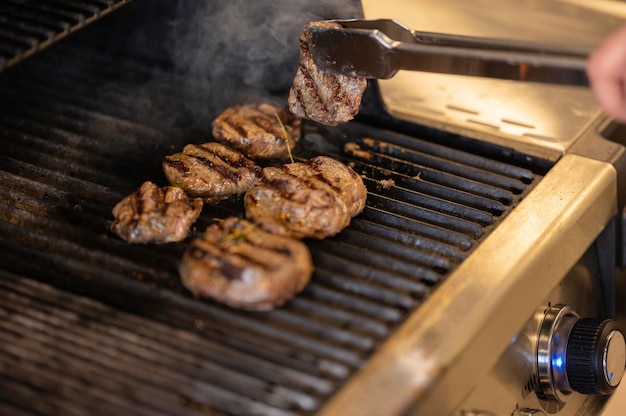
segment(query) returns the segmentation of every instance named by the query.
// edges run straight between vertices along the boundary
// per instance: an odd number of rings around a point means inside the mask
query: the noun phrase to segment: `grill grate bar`
[[[524,187],[517,182],[530,183],[534,176],[533,172],[529,169],[502,162],[489,158],[456,149],[452,147],[421,140],[416,140],[409,136],[365,125],[360,127],[355,142],[370,149],[408,161],[423,160],[423,155],[428,155],[433,158],[432,164],[450,167],[452,171],[458,171],[454,164],[475,168],[459,171],[462,177],[472,176],[485,177],[480,171],[489,172],[495,175],[485,183],[494,182],[500,175],[514,180],[508,183],[502,179],[499,180],[500,184],[493,184],[499,187],[519,189],[521,192]],[[354,134],[355,130],[348,130],[347,134]]]
[[[472,238],[477,239],[484,235],[484,228],[478,224],[459,218],[453,217],[415,206],[410,204],[395,200],[389,197],[380,195],[370,192],[368,195],[370,205],[384,211],[389,211],[416,220],[452,231],[464,234]]]
[[[294,371],[289,372],[279,371],[273,366],[258,360],[250,361],[249,357],[207,342],[197,336],[171,329],[165,330],[162,326],[130,315],[114,320],[108,316],[120,314],[89,302],[81,302],[80,308],[57,304],[47,305],[49,301],[20,293],[25,289],[12,284],[2,281],[0,286],[5,290],[0,295],[3,305],[0,309],[0,313],[7,322],[3,328],[9,332],[19,332],[20,328],[28,328],[29,340],[19,339],[13,344],[6,338],[7,346],[14,345],[16,350],[8,349],[15,354],[32,354],[27,348],[40,348],[44,345],[47,356],[41,358],[42,362],[65,367],[73,363],[55,362],[54,356],[64,356],[63,352],[74,351],[74,358],[82,364],[89,363],[89,370],[100,371],[105,375],[108,368],[122,364],[129,369],[129,374],[113,375],[106,380],[115,389],[124,388],[116,384],[139,383],[144,387],[155,386],[153,394],[159,396],[161,390],[175,392],[181,376],[187,379],[194,375],[206,382],[234,391],[245,396],[264,396],[264,391],[282,383],[288,383],[280,388],[283,395],[297,397],[299,402],[315,400],[293,390],[293,386],[324,393],[331,389],[332,384]],[[254,368],[252,372],[236,373],[237,367]],[[220,363],[236,368],[231,371]],[[47,345],[50,338],[54,338],[54,344]],[[150,403],[160,404],[149,396]],[[124,351],[119,350],[120,345],[124,346]],[[172,332],[180,337],[171,337]],[[136,364],[126,366],[132,361]]]
[[[261,319],[234,314],[230,311],[215,308],[208,311],[202,307],[200,313],[194,314],[184,311],[183,322],[194,322],[198,319],[204,322],[203,327],[208,329],[212,328],[213,320],[217,320],[216,330],[222,333],[241,332],[244,338],[251,338],[260,337],[266,342],[276,342],[285,344],[296,350],[309,351],[314,354],[339,362],[352,367],[360,367],[362,359],[361,353],[338,346],[332,345],[326,337],[321,338],[309,333],[308,327],[294,327],[289,330],[276,322],[266,323]],[[17,256],[21,259],[27,255],[30,260],[20,260],[14,263],[15,268],[19,271],[27,274],[42,267],[55,271],[51,274],[57,284],[69,288],[73,285],[75,290],[92,290],[98,293],[109,286],[99,286],[89,280],[100,282],[115,279],[117,275],[111,272],[105,272],[101,268],[75,260],[68,260],[65,256],[46,254],[40,251],[36,252],[16,250],[2,242],[0,245],[6,254]],[[138,304],[136,305],[115,305],[119,307],[141,308],[146,315],[157,313],[150,305]],[[139,290],[138,286],[129,283],[126,287],[115,288],[127,296],[131,295]],[[63,280],[70,271],[74,276],[80,273],[87,281],[78,281],[75,276],[71,282],[63,284]],[[120,295],[112,290],[109,296]],[[190,305],[184,302],[188,310]],[[115,302],[113,298],[106,301]],[[38,266],[33,268],[33,262]],[[177,311],[167,311],[173,314]],[[174,320],[180,324],[180,319]],[[224,324],[229,329],[224,329]],[[154,314],[155,320],[158,315]],[[141,290],[140,294],[145,295]]]
[[[432,225],[427,222],[419,222],[413,219],[396,214],[391,211],[384,211],[373,207],[369,207],[362,212],[361,218],[368,221],[384,225],[399,230],[404,230],[408,232],[452,246],[456,247],[462,250],[469,250],[473,245],[472,239],[467,236],[460,233],[444,229],[440,227]]]
[[[326,246],[329,250],[320,253],[319,264],[334,270],[350,272],[362,270],[368,280],[384,284],[399,290],[405,290],[420,293],[426,292],[423,282],[429,282],[434,283],[439,281],[438,273],[423,266],[411,259],[404,261],[397,253],[389,254],[372,250],[373,247],[353,246],[330,240]],[[413,280],[415,275],[420,277],[418,281]]]
[[[19,402],[14,404],[7,401],[0,400],[0,414],[6,415],[19,416],[37,416],[31,409],[25,409],[21,407]],[[0,385],[6,386],[10,386],[14,385],[13,380],[9,381],[0,373]],[[16,397],[10,391],[4,392],[4,395],[4,396],[11,397],[12,400],[18,401]],[[0,398],[4,397],[2,393],[0,393]]]
[[[351,229],[363,232],[373,237],[381,237],[391,244],[395,243],[399,243],[417,250],[422,250],[430,252],[437,257],[446,258],[451,262],[455,264],[460,262],[467,256],[451,245],[447,245],[427,238],[424,234],[402,233],[395,229],[386,226],[380,223],[369,222],[360,217],[351,222]]]
[[[14,0],[0,0],[0,36],[14,46],[7,48],[0,48],[0,71],[10,67],[75,31],[128,3],[133,0],[65,0],[59,1],[53,0],[37,2]]]
[[[398,257],[408,262],[413,262],[427,269],[443,274],[447,273],[452,267],[450,260],[442,257],[433,256],[431,252],[424,252],[413,247],[379,238],[374,238],[368,234],[351,229],[347,229],[338,237],[338,241],[344,242],[358,248],[354,251],[363,252],[361,246],[363,241],[368,241],[367,249],[372,252],[381,256]],[[416,269],[410,274],[420,274]]]
[[[347,275],[341,273],[334,269],[325,268],[323,264],[319,264],[315,277],[318,282],[333,287],[338,288],[355,296],[362,297],[373,301],[375,300],[406,311],[414,308],[418,302],[409,296],[393,291],[365,281],[366,278],[375,273],[363,267],[353,273]],[[326,256],[313,258],[320,263],[326,261]],[[361,282],[350,277],[355,275],[363,277]],[[337,258],[334,264],[331,259],[329,263],[334,266],[341,264]],[[384,277],[384,273],[376,275],[380,277]]]
[[[454,217],[477,223],[483,226],[493,224],[494,220],[491,214],[468,206],[459,204],[453,201],[441,199],[433,197],[394,185],[388,189],[387,195],[396,200],[404,202],[433,211],[438,212]],[[365,183],[369,191],[374,193],[384,187],[380,183],[369,178],[365,178]]]
[[[356,298],[349,293],[345,293],[330,289],[319,284],[316,278],[305,291],[313,299],[319,299],[321,304],[328,305],[339,305],[344,306],[349,305],[349,310],[354,312],[358,316],[360,314],[368,316],[375,316],[380,320],[384,321],[389,325],[398,322],[402,319],[403,314],[398,308],[390,307],[376,301],[380,299],[369,300],[360,298]],[[319,277],[323,272],[318,272]],[[389,331],[389,326],[387,326],[387,331]],[[293,301],[298,301],[299,298]]]

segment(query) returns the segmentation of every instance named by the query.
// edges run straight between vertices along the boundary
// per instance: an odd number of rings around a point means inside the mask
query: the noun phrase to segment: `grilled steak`
[[[309,49],[309,38],[305,29],[311,26],[333,27],[340,28],[340,24],[329,22],[311,22],[305,25],[299,38],[300,50],[300,58],[299,65],[290,90],[288,101],[290,111],[298,117],[310,119],[319,123],[332,126],[349,121],[358,113],[363,93],[367,85],[367,80],[362,77],[354,77],[332,74],[322,71],[315,65]]]
[[[209,226],[201,238],[192,241],[183,255],[179,268],[182,284],[196,296],[210,298],[237,308],[252,310],[269,310],[281,305],[301,291],[309,281],[313,271],[313,266],[310,253],[305,244],[289,237],[273,235],[245,220],[234,217],[230,217],[220,222]]]
[[[212,134],[216,140],[242,152],[251,159],[279,159],[287,157],[290,149],[293,149],[300,138],[301,132],[301,119],[290,113],[286,108],[282,110],[268,102],[259,104],[235,105],[224,110],[212,123]]]
[[[190,198],[181,188],[169,186],[160,188],[153,182],[145,181],[138,190],[126,197],[116,204],[112,211],[115,220],[111,226],[111,231],[129,243],[158,243],[177,242],[185,239],[191,227],[200,214],[204,202],[199,198]]]
[[[337,234],[350,223],[351,218],[361,212],[364,206],[367,193],[361,177],[346,165],[325,156],[319,156],[304,163],[299,162],[276,167],[268,167],[263,169],[260,180],[251,187],[244,197],[246,217],[272,233],[291,236],[298,239],[309,238],[322,239]]]
[[[185,146],[182,152],[164,158],[162,162],[163,170],[170,184],[180,187],[191,196],[200,197],[211,204],[235,195],[244,194],[260,175],[261,168],[241,153],[215,141],[198,145],[192,144]]]

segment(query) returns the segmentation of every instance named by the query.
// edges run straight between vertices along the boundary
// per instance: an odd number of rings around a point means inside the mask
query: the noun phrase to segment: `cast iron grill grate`
[[[43,49],[62,38],[126,4],[133,0],[0,0],[0,71],[5,69]]]
[[[57,77],[56,70],[71,54],[71,50],[49,50],[0,76],[0,385],[0,411],[7,414],[259,414],[286,415],[315,413],[392,333],[511,211],[545,174],[546,164],[526,155],[513,155],[528,164],[512,164],[446,145],[431,140],[357,123],[332,129],[309,124],[295,154],[300,160],[320,153],[336,157],[363,174],[369,192],[367,209],[343,232],[333,239],[308,242],[317,268],[311,285],[285,307],[269,313],[248,313],[190,297],[178,281],[177,264],[185,245],[139,246],[126,244],[108,232],[112,206],[146,179],[164,184],[159,160],[187,143],[207,140],[207,132],[188,122],[183,109],[171,103],[178,85],[159,82],[161,90],[141,100],[149,74],[131,63],[81,59],[81,66],[66,65]],[[196,227],[199,233],[215,218],[242,214],[241,200],[206,207]]]

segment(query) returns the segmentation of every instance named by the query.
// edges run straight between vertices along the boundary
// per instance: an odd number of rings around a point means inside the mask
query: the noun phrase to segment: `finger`
[[[624,91],[626,75],[626,24],[624,26],[605,39],[605,40],[594,52],[590,57],[587,63],[587,71],[594,95],[599,104],[611,115],[622,120],[626,119],[626,95]]]

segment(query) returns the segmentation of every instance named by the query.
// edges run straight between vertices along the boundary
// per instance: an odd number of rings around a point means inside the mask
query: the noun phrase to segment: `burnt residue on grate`
[[[207,140],[208,132],[189,122],[182,107],[171,104],[176,80],[146,101],[132,99],[149,75],[130,63],[117,62],[112,66],[94,59],[84,61],[88,68],[64,67],[63,76],[50,77],[60,60],[57,55],[44,55],[0,76],[0,369],[0,411],[10,414],[149,414],[180,414],[183,408],[190,414],[313,414],[357,371],[408,315],[415,310],[506,216],[543,176],[531,167],[499,161],[426,138],[355,123],[337,128],[323,128],[309,123],[294,156],[303,159],[322,153],[340,159],[362,174],[369,192],[367,207],[340,235],[323,241],[309,241],[316,269],[311,285],[285,307],[268,313],[248,313],[192,297],[180,284],[176,268],[185,243],[157,245],[127,245],[109,232],[112,206],[147,179],[164,184],[160,158],[179,150],[187,143]],[[206,206],[194,232],[199,233],[215,218],[242,214],[241,199]],[[121,76],[134,82],[122,84]]]
[[[133,0],[80,0],[46,1],[2,0],[0,4],[0,71],[7,68],[45,48],[75,31],[128,3]]]

